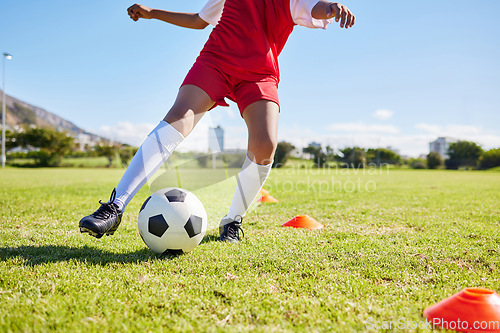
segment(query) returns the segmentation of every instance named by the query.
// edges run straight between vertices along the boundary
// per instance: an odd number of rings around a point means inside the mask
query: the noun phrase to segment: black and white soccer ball
[[[186,190],[178,188],[165,188],[154,193],[146,199],[139,212],[138,223],[139,232],[143,240],[151,250],[158,253],[179,252],[188,252],[194,249],[202,240],[207,230],[207,214],[203,205],[199,199],[192,193]]]

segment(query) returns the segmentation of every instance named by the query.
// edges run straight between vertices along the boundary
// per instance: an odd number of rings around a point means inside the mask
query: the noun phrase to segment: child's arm
[[[154,9],[138,4],[134,4],[127,9],[128,13],[131,19],[135,21],[139,20],[139,18],[148,19],[157,19],[169,23],[182,27],[194,29],[203,29],[208,26],[208,23],[199,17],[198,13],[185,13],[173,12],[164,10]]]
[[[345,27],[346,29],[353,26],[355,22],[355,17],[349,9],[345,6],[339,3],[321,0],[314,6],[311,12],[312,17],[316,19],[329,19],[335,17],[335,21],[338,22],[340,21],[340,27],[343,28]]]

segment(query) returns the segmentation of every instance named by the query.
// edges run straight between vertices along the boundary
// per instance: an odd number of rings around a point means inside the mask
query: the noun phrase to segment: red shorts
[[[197,61],[191,68],[181,86],[186,85],[194,85],[204,90],[217,105],[228,106],[224,98],[226,97],[237,103],[239,109],[241,114],[251,104],[260,100],[268,100],[274,102],[279,106],[278,91],[277,92],[278,84],[274,77],[268,77],[258,81],[248,81],[233,77],[220,71],[217,67],[207,62],[201,61]]]

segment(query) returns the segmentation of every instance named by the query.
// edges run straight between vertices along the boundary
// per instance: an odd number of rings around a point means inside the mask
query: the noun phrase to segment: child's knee
[[[272,162],[277,145],[277,140],[267,137],[265,138],[260,138],[254,142],[249,147],[249,152],[255,156],[250,156],[259,164],[268,164]]]

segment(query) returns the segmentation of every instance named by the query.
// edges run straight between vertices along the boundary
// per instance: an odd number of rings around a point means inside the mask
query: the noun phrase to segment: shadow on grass
[[[20,257],[25,259],[24,265],[28,265],[32,266],[36,265],[66,261],[75,261],[97,265],[105,265],[111,263],[140,263],[151,259],[170,260],[183,255],[183,252],[178,250],[166,252],[162,254],[157,254],[146,248],[134,252],[122,253],[117,253],[105,251],[97,248],[87,246],[81,247],[73,247],[57,245],[44,245],[41,246],[0,247],[0,260],[5,261],[11,258]],[[206,235],[200,244],[211,242],[220,240],[217,235]]]
[[[185,254],[179,250],[168,251],[162,254],[157,254],[145,247],[142,249],[134,252],[120,253],[111,252],[96,248],[87,246],[79,247],[74,247],[58,245],[42,245],[40,246],[28,245],[16,247],[0,247],[0,261],[6,261],[6,260],[19,257],[25,260],[22,264],[30,266],[67,261],[75,261],[89,264],[100,265],[105,265],[111,263],[140,263],[151,259],[162,260],[171,260]],[[205,235],[200,244],[218,241],[219,239],[218,235]]]
[[[219,241],[219,236],[217,235],[205,235],[201,242],[199,243],[202,244],[215,241]]]
[[[46,245],[42,246],[30,246],[8,247],[0,247],[0,260],[5,261],[12,258],[20,257],[26,259],[22,264],[30,266],[67,261],[75,261],[89,264],[100,265],[105,265],[111,263],[139,263],[153,259],[170,260],[182,254],[173,253],[167,254],[157,254],[145,248],[138,251],[126,253],[114,253],[87,246],[81,247],[72,247],[56,245]]]

